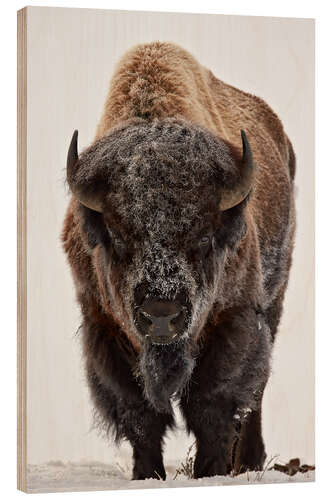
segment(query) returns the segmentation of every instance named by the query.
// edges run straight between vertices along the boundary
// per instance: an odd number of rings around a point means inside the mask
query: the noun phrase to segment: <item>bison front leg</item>
[[[132,480],[141,480],[151,478],[166,480],[166,474],[163,463],[161,446],[155,446],[155,447],[144,445],[138,442],[133,445],[133,460],[134,462]]]
[[[247,471],[262,470],[266,457],[265,448],[262,435],[261,414],[261,400],[260,402],[260,407],[246,416],[244,422],[242,422],[239,434],[235,448],[233,464],[233,470],[236,475]]]
[[[89,326],[84,331],[95,350],[88,351],[86,370],[90,392],[98,417],[97,421],[103,429],[113,430],[116,440],[125,439],[129,441],[133,449],[133,479],[144,479],[148,478],[165,479],[166,476],[162,456],[162,449],[163,437],[168,426],[172,427],[174,420],[172,414],[160,413],[153,409],[144,396],[142,388],[133,374],[133,367],[126,354],[125,348],[121,348],[116,338],[112,338],[105,342],[104,332],[99,326],[95,327]]]
[[[194,466],[194,477],[197,478],[219,475],[223,476],[227,475],[230,470],[232,444],[235,438],[236,433],[232,417],[232,409],[228,403],[219,399],[213,401],[195,400],[189,399],[182,401],[182,408],[187,424],[188,429],[192,431],[196,438],[197,451]]]
[[[197,443],[197,453],[194,466],[194,477],[225,475],[232,471],[237,460],[237,470],[249,468],[261,468],[264,457],[264,448],[261,432],[260,406],[262,394],[269,372],[270,332],[261,316],[259,325],[257,312],[253,309],[247,309],[225,317],[223,322],[213,326],[195,366],[188,388],[181,401],[181,407],[189,430],[195,434]],[[242,428],[236,418],[239,412],[242,414],[249,413],[248,420]]]
[[[109,380],[110,385],[106,385],[90,366],[88,379],[91,393],[95,406],[102,420],[99,420],[103,428],[114,428],[116,440],[125,439],[129,441],[133,450],[133,472],[132,479],[144,479],[148,478],[165,479],[166,475],[163,464],[162,449],[163,437],[168,426],[172,428],[174,421],[172,414],[162,414],[155,411],[144,398],[140,388],[128,373],[127,383],[123,385],[118,384],[115,376]]]
[[[162,442],[167,426],[172,426],[173,420],[173,415],[159,414],[144,404],[141,408],[135,409],[131,416],[128,409],[122,420],[122,427],[123,433],[131,443],[133,450],[133,472],[132,479],[137,480],[152,478],[166,480],[166,475],[162,455]]]

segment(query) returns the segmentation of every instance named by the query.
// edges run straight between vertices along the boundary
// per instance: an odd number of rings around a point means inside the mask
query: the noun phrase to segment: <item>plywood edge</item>
[[[26,403],[27,399],[26,388],[27,376],[26,367],[27,345],[27,283],[26,216],[27,140],[27,7],[17,12],[17,229],[18,233],[17,242],[17,365],[17,466],[17,488],[26,492],[27,483],[26,479],[27,471],[27,424]]]

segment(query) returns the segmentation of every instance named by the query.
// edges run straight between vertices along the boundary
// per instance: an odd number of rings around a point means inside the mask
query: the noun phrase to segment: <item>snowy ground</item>
[[[181,473],[174,479],[179,463],[166,466],[167,476],[166,482],[153,479],[142,481],[130,481],[131,471],[119,465],[108,465],[100,463],[63,463],[59,461],[40,465],[28,465],[28,493],[42,492],[80,491],[158,488],[198,486],[264,483],[309,482],[315,480],[315,472],[311,471],[290,476],[274,470],[268,470],[258,473],[253,472],[235,477],[227,477],[217,476],[210,478],[196,479],[189,479]]]

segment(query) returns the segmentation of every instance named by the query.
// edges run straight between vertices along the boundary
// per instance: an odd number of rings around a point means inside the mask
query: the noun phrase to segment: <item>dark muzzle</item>
[[[155,298],[150,298],[145,300],[138,311],[140,331],[144,336],[150,339],[153,343],[166,344],[176,340],[179,335],[183,332],[185,323],[185,309],[178,301],[170,301],[165,299]]]

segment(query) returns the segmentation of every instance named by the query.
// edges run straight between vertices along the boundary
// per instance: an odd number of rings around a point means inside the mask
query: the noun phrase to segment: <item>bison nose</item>
[[[183,328],[184,322],[184,314],[182,306],[178,302],[159,299],[150,299],[145,301],[139,310],[141,329],[142,333],[154,343],[165,344],[175,340]]]

